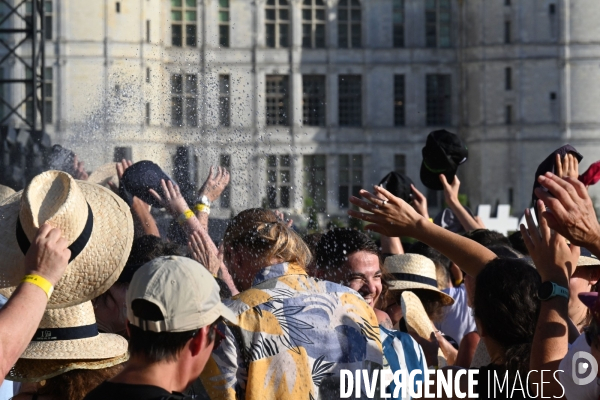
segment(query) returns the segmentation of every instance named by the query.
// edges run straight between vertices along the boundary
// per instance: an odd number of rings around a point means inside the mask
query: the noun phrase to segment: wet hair
[[[530,255],[526,246],[522,235],[519,229],[508,236],[508,240],[510,241],[512,248],[518,251],[522,254],[526,256]]]
[[[350,228],[335,228],[326,233],[319,242],[316,249],[316,270],[334,270],[343,267],[351,254],[361,251],[364,251],[376,255],[380,258],[380,252],[378,246],[366,234]]]
[[[496,246],[504,246],[511,247],[511,244],[507,237],[500,233],[486,229],[478,229],[465,233],[463,236],[472,240],[480,244],[485,247]]]
[[[448,282],[452,282],[452,277],[449,270],[451,263],[450,259],[449,259],[441,253],[433,248],[422,242],[417,242],[409,247],[407,253],[414,254],[418,254],[426,257],[430,259],[434,262],[436,269],[436,277],[438,289],[442,290],[448,287]]]
[[[181,332],[161,332],[145,331],[129,322],[130,339],[128,349],[131,356],[136,356],[144,358],[148,363],[169,362],[175,362],[178,358],[179,354],[188,342],[191,339],[198,333],[199,329]],[[131,306],[134,315],[139,318],[151,321],[163,321],[164,317],[159,307],[155,304],[143,299],[134,299]],[[211,343],[215,339],[213,325],[217,324],[219,319],[210,325],[209,336],[208,338]]]
[[[509,375],[514,374],[518,371],[522,374],[526,374],[529,369],[530,352],[540,308],[540,301],[537,294],[541,282],[541,278],[537,271],[523,259],[510,259],[498,258],[489,262],[477,276],[474,298],[474,315],[487,335],[496,341],[505,350],[502,359],[492,361],[503,366],[509,371]]]
[[[275,213],[269,210],[256,208],[243,211],[232,219],[224,235],[223,244],[225,249],[224,256],[226,263],[230,261],[233,249],[242,248],[261,262],[268,263],[273,257],[282,261],[296,264],[305,269],[311,261],[311,254],[309,248],[299,235],[278,219]]]
[[[74,400],[83,400],[87,395],[90,392],[105,381],[110,379],[117,375],[123,368],[122,363],[114,366],[95,370],[91,370],[75,369],[46,380],[46,383],[37,390],[37,394],[41,396],[47,396],[55,400],[61,400],[65,399]]]
[[[134,239],[129,257],[125,266],[117,282],[124,283],[130,283],[135,272],[143,265],[159,257],[166,256],[185,256],[186,252],[182,247],[175,243],[165,241],[159,237],[151,235],[145,235],[138,238]]]

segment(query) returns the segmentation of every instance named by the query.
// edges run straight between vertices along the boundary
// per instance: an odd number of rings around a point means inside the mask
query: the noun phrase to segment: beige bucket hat
[[[98,333],[92,302],[88,301],[72,307],[46,310],[33,339],[7,376],[9,380],[24,382],[35,382],[48,379],[74,369],[102,369],[125,362],[128,358],[127,348],[128,344],[124,338],[115,334]]]
[[[90,174],[86,182],[94,183],[105,187],[110,188],[109,181],[117,186],[119,185],[118,175],[117,174],[116,163],[111,163],[105,164],[99,167]]]
[[[416,254],[402,254],[386,257],[384,264],[385,267],[392,277],[389,281],[389,291],[400,290],[423,289],[438,293],[444,305],[450,305],[454,303],[454,299],[437,288],[437,283],[435,265],[432,260],[424,256]]]
[[[7,288],[0,292],[8,298],[25,274],[24,256],[40,225],[46,222],[61,230],[63,236],[69,244],[71,259],[65,273],[56,285],[47,307],[56,308],[72,306],[94,298],[108,290],[118,278],[128,258],[133,239],[133,221],[129,208],[125,202],[110,190],[95,184],[75,180],[67,173],[56,171],[47,171],[35,177],[20,196],[12,196],[9,201],[0,206],[0,257],[3,261],[0,265],[0,288]]]

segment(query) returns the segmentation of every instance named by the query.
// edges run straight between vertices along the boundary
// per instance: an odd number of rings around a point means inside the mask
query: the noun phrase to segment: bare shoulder
[[[383,326],[384,328],[392,330],[393,328],[393,324],[388,314],[383,311],[376,309],[374,309],[375,314],[377,318],[379,325]]]

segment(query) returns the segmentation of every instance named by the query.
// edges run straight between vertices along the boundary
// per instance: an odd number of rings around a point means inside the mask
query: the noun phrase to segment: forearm
[[[549,370],[556,371],[559,367],[561,361],[567,353],[568,349],[568,331],[567,327],[568,311],[568,300],[560,296],[557,296],[549,300],[542,302],[537,324],[533,340],[530,361],[530,370],[533,371]],[[545,380],[544,391],[545,395],[558,397],[564,392],[559,383],[553,379]],[[542,378],[540,373],[531,373],[532,377],[538,384],[542,384]]]
[[[197,219],[204,229],[208,230],[208,226],[209,214],[205,212],[201,212],[196,210],[195,213]]]
[[[381,241],[381,250],[383,254],[391,254],[395,255],[400,254],[404,254],[403,247],[399,237],[388,237],[382,235],[380,239]]]
[[[134,204],[131,209],[134,219],[134,223],[139,226],[142,231],[144,235],[152,235],[160,237],[160,234],[156,222],[147,208],[144,210]]]
[[[451,201],[447,204],[457,218],[464,229],[464,230],[468,232],[473,230],[480,229],[480,227],[476,220],[471,216],[458,200],[454,201]]]
[[[422,218],[418,221],[417,226],[412,235],[416,239],[425,243],[442,253],[468,274],[474,277],[482,270],[487,263],[497,257],[494,253],[474,241],[446,230]]]
[[[26,348],[38,327],[45,309],[47,302],[47,296],[42,289],[32,284],[24,283],[19,286],[15,291],[4,307],[0,311],[0,354],[2,379],[6,375]]]

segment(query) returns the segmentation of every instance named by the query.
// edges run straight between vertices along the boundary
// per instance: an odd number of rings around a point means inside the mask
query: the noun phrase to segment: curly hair
[[[479,321],[486,334],[500,344],[505,351],[502,359],[494,361],[504,366],[510,374],[527,373],[529,366],[529,359],[538,316],[540,309],[540,301],[537,294],[541,282],[541,278],[537,271],[523,259],[508,259],[498,258],[489,262],[477,276],[474,298],[474,315]]]

